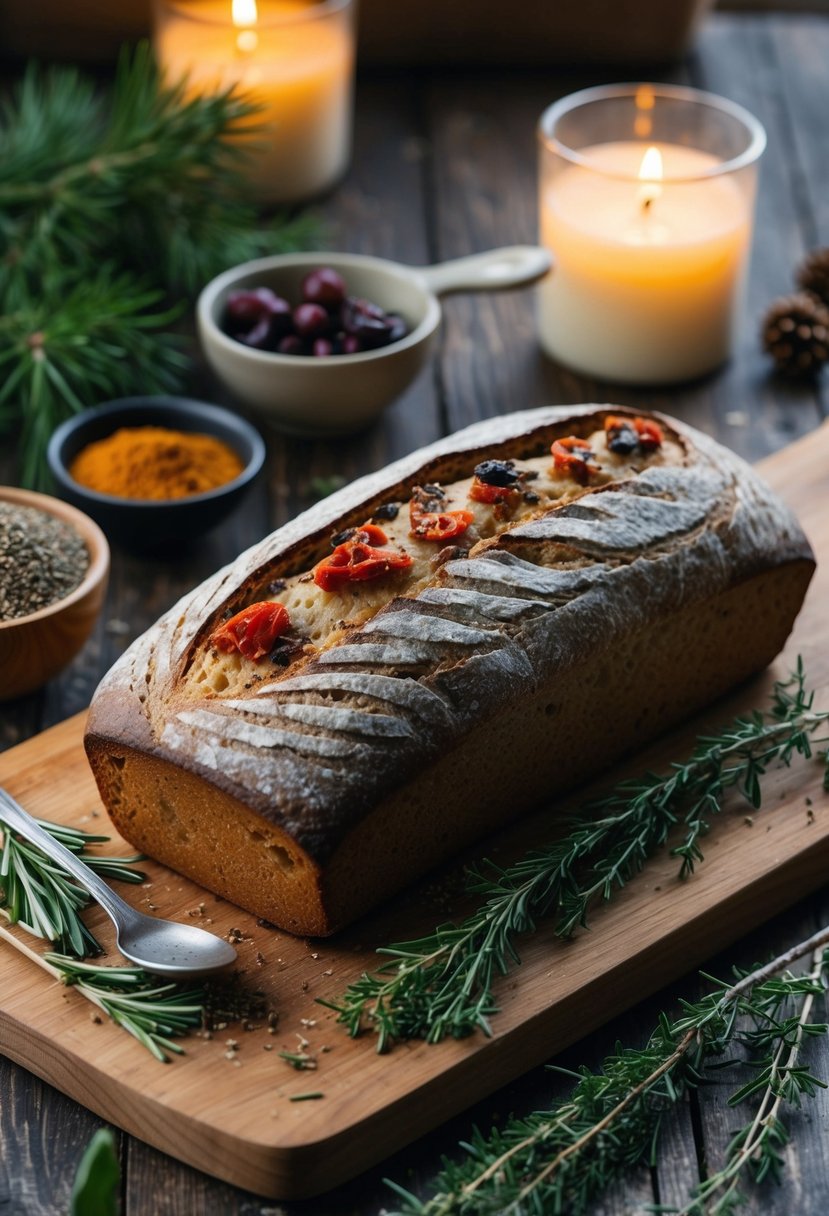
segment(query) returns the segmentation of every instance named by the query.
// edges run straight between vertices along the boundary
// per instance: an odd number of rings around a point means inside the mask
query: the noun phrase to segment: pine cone
[[[778,370],[789,375],[803,377],[814,376],[829,359],[829,308],[816,296],[808,292],[801,292],[778,299],[768,310],[762,326],[762,337],[765,350],[774,357]]]
[[[797,283],[800,288],[812,293],[821,299],[823,303],[829,306],[829,247],[822,247],[814,250],[803,259],[799,266],[797,273]]]

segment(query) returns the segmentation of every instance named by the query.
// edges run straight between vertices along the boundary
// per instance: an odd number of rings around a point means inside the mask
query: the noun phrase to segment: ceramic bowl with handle
[[[305,436],[341,435],[366,426],[411,383],[428,358],[442,317],[439,297],[451,292],[512,289],[536,282],[550,270],[551,258],[547,250],[529,245],[498,249],[427,267],[414,267],[375,257],[344,253],[300,253],[265,257],[236,266],[211,281],[201,293],[196,308],[199,336],[208,362],[222,383],[241,401],[284,431]],[[300,303],[304,276],[322,265],[335,269],[346,281],[349,295],[370,300],[388,312],[401,315],[409,327],[405,337],[380,349],[325,357],[281,354],[252,348],[224,333],[222,324],[229,294],[238,290],[267,287],[294,304]]]
[[[101,609],[108,580],[110,556],[105,536],[92,520],[69,504],[47,495],[12,487],[0,487],[0,502],[34,509],[55,517],[73,528],[85,543],[89,556],[89,564],[81,583],[65,597],[28,615],[0,621],[0,701],[11,699],[35,690],[59,673],[79,652],[91,633]]]

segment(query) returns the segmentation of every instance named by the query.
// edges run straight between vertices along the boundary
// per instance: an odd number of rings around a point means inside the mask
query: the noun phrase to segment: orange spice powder
[[[210,435],[184,432],[160,427],[145,426],[133,428],[122,428],[106,438],[89,444],[71,462],[69,471],[74,480],[91,490],[123,498],[142,500],[160,500],[175,499],[210,491],[236,478],[243,471],[243,462],[227,444]]]

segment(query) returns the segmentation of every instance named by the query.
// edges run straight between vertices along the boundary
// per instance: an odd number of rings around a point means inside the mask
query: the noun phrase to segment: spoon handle
[[[417,269],[416,273],[426,288],[437,295],[460,291],[497,290],[522,286],[532,283],[543,277],[552,268],[553,260],[548,250],[537,246],[512,246],[497,249]]]
[[[87,866],[74,854],[55,839],[31,816],[19,805],[5,789],[0,788],[0,823],[20,834],[68,872],[104,909],[116,923],[133,914],[131,909],[106,883],[102,878]]]

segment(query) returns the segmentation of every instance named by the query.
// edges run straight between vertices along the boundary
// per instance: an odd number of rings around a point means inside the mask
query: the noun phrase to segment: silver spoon
[[[213,934],[194,926],[148,916],[134,909],[116,894],[103,879],[48,833],[4,790],[0,789],[0,820],[59,864],[101,905],[116,926],[118,949],[125,958],[149,972],[174,981],[191,981],[229,966],[236,960],[237,952],[230,944]]]

